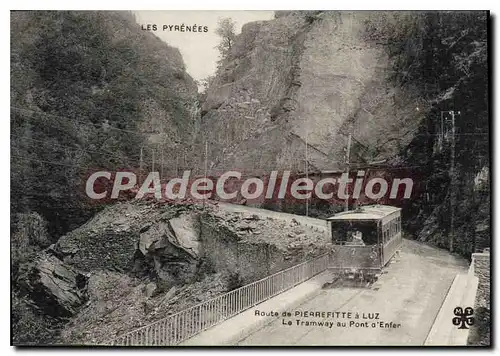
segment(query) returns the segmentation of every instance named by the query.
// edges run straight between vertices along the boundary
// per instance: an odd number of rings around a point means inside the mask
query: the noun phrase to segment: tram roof
[[[388,205],[369,205],[367,206],[363,206],[355,210],[344,212],[339,213],[333,216],[326,219],[330,221],[349,220],[379,220],[393,213],[401,210],[401,208],[396,207]]]

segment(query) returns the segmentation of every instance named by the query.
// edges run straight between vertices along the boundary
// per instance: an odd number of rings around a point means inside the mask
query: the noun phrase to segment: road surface
[[[467,262],[451,255],[445,251],[412,241],[404,240],[401,254],[395,257],[376,283],[369,288],[348,288],[335,286],[329,289],[324,289],[316,296],[291,310],[292,317],[278,318],[267,325],[239,341],[237,345],[414,345],[423,345],[441,305],[456,274],[467,272]],[[333,317],[326,318],[294,315],[306,311],[310,313],[325,312],[333,313]],[[312,322],[333,322],[333,327],[314,325]],[[354,319],[356,312],[361,318]],[[370,327],[374,321],[377,327]],[[346,323],[345,327],[336,323]],[[349,311],[352,318],[347,318]]]
[[[217,202],[217,205],[222,209],[231,212],[242,213],[255,214],[261,217],[267,217],[275,219],[283,220],[289,222],[294,219],[303,225],[305,225],[321,229],[326,231],[326,220],[308,217],[304,216],[273,211],[260,208],[256,208],[248,206],[227,203],[221,202]]]

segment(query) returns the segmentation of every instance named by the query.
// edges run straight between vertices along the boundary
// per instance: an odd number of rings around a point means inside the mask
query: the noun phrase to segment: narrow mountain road
[[[451,255],[447,252],[414,241],[404,240],[403,248],[399,256],[395,257],[376,283],[369,288],[347,288],[338,286],[323,290],[316,296],[290,311],[291,317],[278,319],[240,341],[237,345],[423,345],[438,312],[456,274],[467,272],[467,262]],[[310,317],[311,312],[334,312],[332,317]],[[318,323],[333,322],[332,327]],[[310,314],[305,317],[306,310]]]
[[[278,219],[290,222],[294,220],[298,222],[303,225],[305,225],[323,230],[326,232],[326,220],[314,218],[298,215],[279,212],[258,208],[251,207],[242,205],[219,202],[216,203],[222,209],[231,212],[242,213],[255,214],[261,217],[269,217],[274,219]]]

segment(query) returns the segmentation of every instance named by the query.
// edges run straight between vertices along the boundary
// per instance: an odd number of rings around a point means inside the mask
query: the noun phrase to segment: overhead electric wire
[[[94,123],[87,117],[88,120],[84,120],[76,118],[71,118],[64,116],[52,114],[43,111],[37,110],[27,109],[14,106],[10,106],[10,108],[15,110],[29,112],[37,114],[40,114],[51,117],[55,117],[55,118],[68,120],[71,122],[80,123],[88,125],[103,125],[101,124]],[[122,132],[130,133],[138,135],[147,135],[147,133],[143,132],[121,129],[113,126],[108,123],[106,129],[111,129]]]

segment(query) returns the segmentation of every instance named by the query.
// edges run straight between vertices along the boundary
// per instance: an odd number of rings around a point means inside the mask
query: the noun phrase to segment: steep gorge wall
[[[342,168],[349,131],[353,134],[352,162],[360,162],[390,158],[398,154],[400,149],[408,144],[423,117],[424,111],[418,108],[419,98],[408,90],[404,92],[389,81],[391,64],[385,49],[365,40],[365,21],[376,14],[361,12],[277,12],[275,20],[250,23],[244,26],[222,69],[209,91],[202,109],[202,127],[206,135],[199,140],[201,146],[207,139],[209,166],[215,171],[230,168],[255,172],[260,170],[285,169],[304,171],[305,161],[305,141],[308,143],[310,169],[331,170]]]
[[[38,212],[48,221],[51,234],[56,238],[85,222],[95,211],[95,206],[91,206],[85,193],[85,180],[92,171],[139,170],[141,164],[145,173],[151,169],[155,149],[157,166],[173,167],[177,161],[177,153],[184,147],[191,147],[197,110],[197,85],[187,73],[179,49],[170,46],[151,33],[141,30],[131,12],[93,11],[12,11],[11,16],[11,133],[12,172],[13,213]]]

